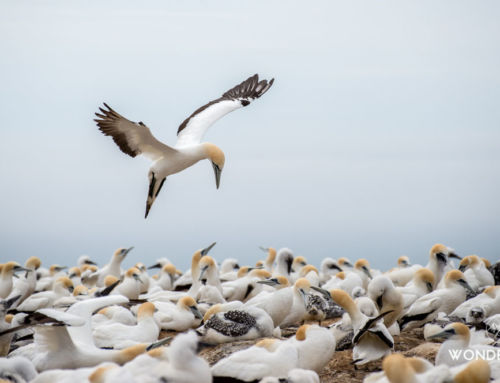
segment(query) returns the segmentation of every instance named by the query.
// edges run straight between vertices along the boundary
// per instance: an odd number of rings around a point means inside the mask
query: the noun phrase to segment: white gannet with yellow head
[[[212,143],[201,143],[202,138],[210,126],[220,118],[234,110],[248,105],[253,101],[263,95],[271,86],[274,80],[260,80],[256,74],[227,91],[219,98],[210,102],[194,111],[179,127],[177,133],[178,138],[175,147],[167,145],[156,139],[146,125],[142,122],[136,123],[127,119],[116,112],[105,103],[105,108],[99,108],[101,113],[96,113],[96,123],[103,134],[111,136],[122,152],[132,157],[142,154],[153,161],[148,173],[149,183],[145,214],[146,218],[167,177],[180,172],[202,160],[207,159],[211,162],[215,175],[216,187],[219,188],[221,174],[226,160],[223,151]]]
[[[400,321],[400,325],[401,329],[409,329],[421,326],[437,317],[438,313],[442,312],[449,315],[455,308],[466,300],[467,291],[470,291],[471,289],[467,282],[463,273],[458,270],[451,270],[445,275],[444,282],[445,287],[435,290],[431,293],[425,295],[416,300],[409,308]]]
[[[490,271],[486,268],[485,263],[476,255],[470,255],[463,258],[460,262],[459,266],[459,270],[463,272],[467,280],[471,287],[475,290],[481,289],[488,286],[493,286],[495,283],[493,276]]]

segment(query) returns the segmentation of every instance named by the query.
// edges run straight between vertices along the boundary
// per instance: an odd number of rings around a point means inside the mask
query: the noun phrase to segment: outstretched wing
[[[177,133],[178,137],[176,147],[192,145],[200,142],[204,134],[213,123],[225,115],[238,108],[249,105],[252,101],[260,97],[270,88],[275,79],[259,81],[258,75],[255,74],[240,84],[227,91],[219,98],[199,108],[194,112],[180,125]]]
[[[151,133],[150,129],[142,122],[136,123],[129,120],[120,115],[105,103],[103,104],[108,109],[99,108],[101,113],[94,113],[99,119],[94,119],[102,133],[107,136],[111,136],[122,152],[126,153],[132,157],[142,154],[153,161],[173,153],[177,150],[164,144],[155,138]]]

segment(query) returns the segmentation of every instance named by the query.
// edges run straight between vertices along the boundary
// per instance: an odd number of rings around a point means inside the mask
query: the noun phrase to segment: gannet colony
[[[89,256],[81,256],[74,266],[51,265],[46,268],[38,257],[32,255],[22,265],[12,260],[0,265],[0,382],[269,382],[355,381],[403,383],[422,382],[500,382],[500,348],[497,343],[500,332],[500,265],[475,255],[460,257],[448,246],[437,244],[431,247],[427,265],[412,264],[406,255],[394,260],[394,268],[384,271],[372,269],[367,259],[324,258],[318,268],[288,249],[263,248],[265,254],[256,249],[255,265],[240,266],[236,259],[213,256],[215,243],[194,252],[190,269],[182,273],[167,257],[149,265],[140,261],[127,271],[121,268],[122,261],[133,256],[133,248],[118,248],[107,265],[97,266]],[[400,349],[406,333],[421,339],[413,353]],[[339,355],[349,358],[349,363],[337,369]]]

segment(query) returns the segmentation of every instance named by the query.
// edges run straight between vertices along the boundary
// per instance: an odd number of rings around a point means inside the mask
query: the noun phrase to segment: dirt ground
[[[356,368],[351,364],[352,360],[352,349],[335,352],[334,356],[319,374],[321,382],[326,383],[351,383],[361,382],[369,373],[381,370],[381,360],[373,362],[367,364]],[[423,333],[422,329],[415,329],[403,333],[399,336],[394,336],[395,344],[395,352],[401,352],[406,356],[419,356],[433,362],[439,347],[439,343],[427,343],[423,338]],[[259,339],[249,341],[241,341],[222,344],[202,350],[200,354],[211,366],[219,360],[239,350],[247,348],[256,343]],[[282,333],[284,338],[295,335],[295,329],[285,329]],[[172,333],[162,332],[161,337],[170,336],[175,336],[177,333]]]

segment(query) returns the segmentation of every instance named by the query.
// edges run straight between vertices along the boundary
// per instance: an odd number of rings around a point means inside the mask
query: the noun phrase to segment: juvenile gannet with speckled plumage
[[[409,308],[401,319],[400,324],[401,329],[409,329],[417,327],[426,323],[437,317],[439,312],[443,312],[447,314],[451,313],[458,305],[465,301],[467,290],[470,290],[470,287],[466,281],[463,273],[457,270],[452,270],[447,273],[444,279],[444,283],[445,287],[435,290],[431,293],[425,295],[416,300]]]
[[[271,317],[263,310],[257,307],[250,306],[224,311],[220,311],[223,305],[216,305],[205,314],[204,319],[204,325],[197,330],[205,342],[212,343],[224,343],[239,340],[246,340],[272,336],[274,327]]]
[[[137,314],[137,324],[134,326],[125,325],[121,323],[104,324],[94,329],[93,336],[95,343],[98,347],[111,347],[115,349],[122,349],[140,343],[150,343],[156,341],[160,333],[160,329],[154,318],[155,306],[150,302],[145,302],[139,308]]]
[[[145,219],[147,217],[151,207],[158,195],[167,177],[180,172],[206,158],[211,161],[215,174],[217,188],[219,188],[220,178],[225,162],[225,157],[223,151],[215,145],[210,143],[201,143],[201,139],[212,124],[228,113],[241,107],[249,105],[253,101],[263,95],[273,84],[274,79],[259,81],[258,75],[256,74],[226,92],[219,98],[199,108],[182,123],[177,132],[178,137],[175,147],[168,146],[155,138],[147,126],[143,122],[135,123],[125,118],[105,104],[103,105],[108,109],[99,108],[101,113],[96,113],[96,123],[103,134],[111,136],[122,152],[133,157],[141,154],[153,161],[148,173],[149,183],[149,188],[146,205]]]

